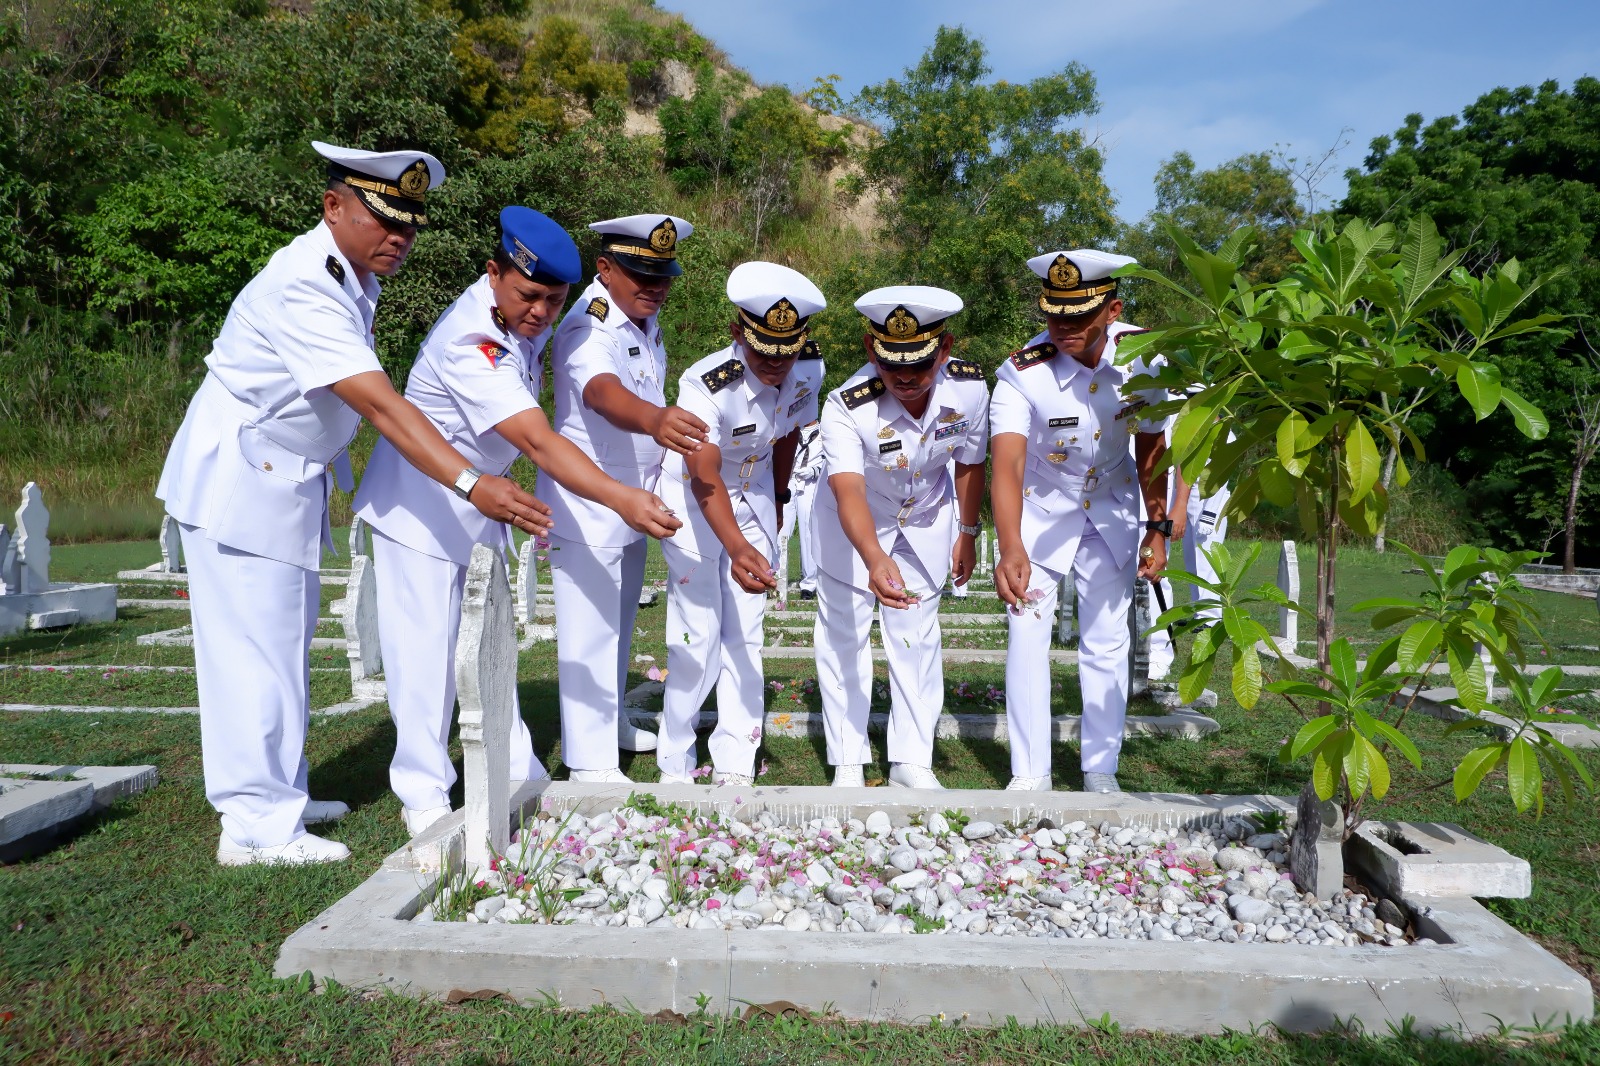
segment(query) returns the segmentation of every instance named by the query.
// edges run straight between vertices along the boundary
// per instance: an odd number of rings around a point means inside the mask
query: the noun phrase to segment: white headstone
[[[492,854],[504,854],[509,844],[509,745],[513,718],[518,712],[516,685],[517,649],[513,625],[511,591],[502,554],[482,544],[475,546],[467,573],[455,666],[459,706],[459,731],[463,754],[465,793],[465,861],[469,869],[487,866]]]
[[[1073,576],[1069,575],[1061,580],[1058,593],[1057,642],[1066,643],[1079,637],[1076,621],[1076,588]]]
[[[368,554],[366,522],[361,518],[357,516],[352,519],[348,543],[350,556],[353,561],[357,556],[364,556]]]
[[[975,573],[981,576],[991,574],[993,570],[993,563],[990,534],[987,527],[981,527],[976,546],[976,556]]]
[[[42,494],[36,483],[30,482],[22,489],[21,503],[15,515],[18,529],[15,545],[20,571],[19,585],[22,593],[41,593],[49,591],[50,544],[47,537],[49,514],[42,501]]]
[[[1287,598],[1296,603],[1300,602],[1300,573],[1295,542],[1291,540],[1282,540],[1277,579],[1277,585]],[[1298,613],[1286,607],[1280,607],[1278,632],[1274,635],[1289,645],[1288,651],[1293,651],[1298,642]]]
[[[516,595],[516,620],[526,625],[534,623],[538,592],[538,583],[536,545],[534,538],[530,537],[524,541],[519,551],[518,560]]]
[[[1154,625],[1150,582],[1143,578],[1136,578],[1133,600],[1129,615],[1130,639],[1130,694],[1136,694],[1148,691],[1150,684],[1150,639],[1147,631]]]
[[[382,671],[376,580],[372,560],[363,554],[353,559],[342,615],[342,621],[347,643],[352,681],[373,677]]]
[[[170,515],[163,515],[159,539],[161,554],[161,573],[180,573],[186,571],[182,553],[181,532],[178,522]]]
[[[19,592],[19,579],[15,572],[17,568],[12,534],[8,526],[0,522],[0,595]]]
[[[791,545],[792,537],[781,536],[776,564],[778,585],[776,591],[776,600],[786,608],[789,597],[789,570]]]

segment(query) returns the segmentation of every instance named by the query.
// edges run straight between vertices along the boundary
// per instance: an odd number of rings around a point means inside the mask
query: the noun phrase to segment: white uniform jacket
[[[203,530],[210,540],[251,554],[310,569],[319,568],[322,541],[333,547],[328,529],[329,465],[338,464],[342,481],[348,481],[346,449],[361,420],[328,386],[356,374],[382,370],[373,349],[372,323],[380,285],[370,274],[361,283],[325,224],[320,224],[279,250],[235,298],[207,361],[209,370],[172,444],[156,492],[177,521]]]
[[[647,318],[642,329],[616,308],[597,277],[584,291],[555,331],[550,362],[553,378],[556,431],[577,445],[607,474],[622,484],[655,492],[665,450],[649,436],[621,429],[583,403],[583,390],[597,375],[616,374],[623,386],[650,403],[665,406],[666,355],[657,316]],[[645,535],[632,530],[616,512],[572,493],[549,478],[539,478],[536,496],[550,506],[556,536],[597,547],[621,547],[637,542]]]
[[[1058,573],[1070,573],[1085,521],[1092,521],[1120,566],[1128,563],[1142,538],[1139,522],[1141,495],[1130,445],[1134,432],[1161,433],[1165,423],[1139,418],[1144,407],[1166,401],[1165,389],[1130,391],[1125,383],[1149,369],[1143,358],[1121,368],[1114,364],[1117,337],[1143,331],[1114,322],[1097,368],[1091,371],[1069,355],[1059,354],[1043,332],[1000,365],[990,411],[989,434],[1018,433],[1028,438],[1023,479],[1022,541],[1031,561]]]
[[[536,407],[542,380],[541,353],[550,332],[526,340],[507,328],[497,311],[489,278],[484,274],[451,305],[425,338],[410,373],[405,393],[467,461],[487,474],[504,475],[520,452],[493,428],[506,419]],[[420,553],[467,566],[475,543],[504,545],[510,528],[491,519],[413,466],[387,439],[379,439],[353,502],[358,515],[386,536]]]
[[[745,366],[731,346],[697,361],[680,377],[677,404],[702,419],[710,429],[706,441],[721,450],[721,472],[738,524],[755,547],[776,564],[777,526],[773,464],[773,445],[801,426],[816,419],[823,368],[820,360],[797,360],[787,379],[778,389],[763,385]],[[680,454],[668,452],[657,492],[685,523],[672,537],[673,545],[701,557],[715,556],[723,549],[693,494],[688,467]]]
[[[870,364],[857,371],[843,386],[828,395],[821,417],[824,469],[813,517],[820,570],[857,588],[866,590],[869,571],[842,529],[836,499],[827,479],[838,473],[862,473],[866,482],[866,494],[881,547],[891,553],[900,533],[938,586],[949,573],[955,530],[953,464],[982,464],[987,452],[989,399],[981,368],[973,363],[951,359],[938,374],[922,419],[914,419],[886,389]]]

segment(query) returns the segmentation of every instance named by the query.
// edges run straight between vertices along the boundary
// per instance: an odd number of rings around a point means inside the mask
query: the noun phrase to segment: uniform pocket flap
[[[239,440],[241,456],[248,465],[255,469],[289,482],[301,483],[324,472],[325,465],[305,458],[269,438],[255,426],[245,425],[240,428]]]

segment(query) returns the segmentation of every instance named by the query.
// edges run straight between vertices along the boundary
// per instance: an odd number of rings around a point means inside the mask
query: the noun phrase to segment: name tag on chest
[[[1070,428],[1079,426],[1079,417],[1065,417],[1051,418],[1049,421],[1049,428]]]
[[[742,436],[755,433],[757,428],[755,424],[749,424],[735,428],[732,432],[732,436],[736,438]]]
[[[879,445],[880,455],[889,454],[901,450],[903,443],[899,440],[893,440]]]
[[[969,425],[969,420],[963,420],[937,429],[935,433],[935,441],[943,441],[961,434],[965,432]]]
[[[636,357],[640,355],[642,349],[638,346],[630,346],[628,350],[628,355],[631,357]]]

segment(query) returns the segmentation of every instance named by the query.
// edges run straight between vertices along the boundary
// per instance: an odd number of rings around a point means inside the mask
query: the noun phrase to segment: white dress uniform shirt
[[[608,508],[576,495],[548,478],[540,478],[535,495],[551,507],[550,568],[556,616],[564,762],[574,770],[602,771],[619,767],[617,735],[647,552],[646,539]],[[666,352],[656,315],[637,325],[615,306],[597,277],[584,291],[555,330],[550,361],[555,397],[554,429],[579,447],[608,475],[624,485],[656,491],[665,450],[649,436],[621,429],[584,403],[583,390],[599,375],[614,374],[625,388],[652,404],[665,405]]]
[[[872,667],[868,637],[876,600],[868,588],[868,569],[841,527],[837,501],[827,479],[838,473],[862,474],[879,545],[896,561],[908,591],[919,599],[906,609],[882,609],[879,614],[892,687],[887,756],[891,762],[931,767],[934,725],[943,705],[942,636],[938,619],[939,596],[950,571],[955,529],[954,465],[983,463],[987,450],[989,397],[980,367],[953,359],[938,374],[922,418],[914,418],[885,388],[869,364],[827,397],[821,417],[824,465],[813,517],[821,573],[815,640],[829,763],[856,766],[870,760],[867,733]]]
[[[387,439],[379,439],[354,500],[355,512],[374,530],[382,652],[397,741],[390,784],[406,808],[419,811],[445,805],[456,776],[447,747],[455,695],[454,657],[466,571],[474,544],[506,547],[509,527],[488,518],[446,486],[432,480],[407,461]],[[540,358],[549,331],[527,340],[507,328],[497,311],[489,278],[484,274],[455,301],[429,332],[411,369],[405,394],[468,462],[488,474],[504,475],[521,452],[494,430],[503,420],[536,408],[543,373]],[[543,777],[544,769],[532,752],[531,737],[519,714],[512,734],[511,773],[516,780]]]
[[[320,544],[328,541],[329,465],[340,463],[361,418],[328,387],[355,374],[382,370],[372,349],[372,321],[380,286],[370,275],[361,283],[325,223],[281,248],[235,298],[209,357],[208,372],[171,446],[156,492],[180,526],[190,572],[206,793],[234,846],[270,848],[301,836],[308,767],[303,750],[309,714],[309,650],[320,603]]]
[[[654,405],[665,406],[666,353],[657,316],[651,315],[640,327],[615,306],[597,277],[582,293],[556,329],[550,362],[554,391],[554,430],[575,444],[615,480],[654,493],[666,450],[650,437],[619,428],[583,402],[584,389],[599,375],[615,374],[625,388]],[[630,528],[616,512],[567,490],[552,479],[541,479],[535,495],[549,505],[556,535],[595,546],[622,547],[642,541],[645,535]]]
[[[766,595],[747,592],[731,577],[729,557],[692,493],[690,473],[681,454],[668,453],[658,493],[684,524],[662,547],[669,569],[667,613],[668,673],[657,759],[663,775],[687,779],[693,768],[695,735],[700,708],[714,683],[718,694],[718,720],[709,744],[715,767],[725,773],[752,774],[764,711],[763,671],[760,653]],[[777,522],[773,468],[774,445],[817,416],[822,367],[819,360],[797,361],[781,387],[766,386],[748,371],[732,346],[697,361],[680,378],[677,405],[703,419],[709,430],[704,442],[720,448],[722,477],[742,535],[776,566]]]
[[[1165,389],[1130,390],[1127,382],[1147,370],[1143,359],[1119,368],[1114,361],[1117,339],[1139,329],[1113,322],[1097,367],[1092,370],[1053,347],[1042,333],[1000,366],[990,412],[990,434],[1015,433],[1028,439],[1022,487],[1021,537],[1033,570],[1029,585],[1030,606],[1009,612],[1011,654],[1007,658],[1007,713],[1014,775],[1048,777],[1050,760],[1050,695],[1048,650],[1060,580],[1072,573],[1077,591],[1080,633],[1079,671],[1083,693],[1082,767],[1087,772],[1116,773],[1128,697],[1128,614],[1142,533],[1140,517],[1141,490],[1129,443],[1136,432],[1162,433],[1164,423],[1141,418],[1141,410],[1166,399]]]

